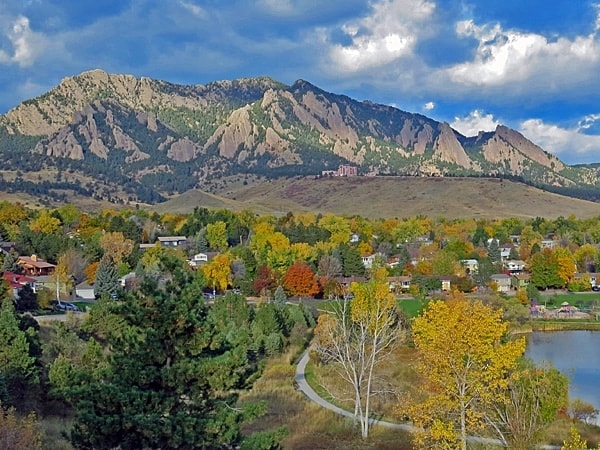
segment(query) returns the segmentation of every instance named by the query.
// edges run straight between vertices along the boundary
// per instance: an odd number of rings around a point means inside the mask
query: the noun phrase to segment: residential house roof
[[[2,275],[12,289],[19,289],[27,284],[33,286],[36,280],[34,278],[24,275],[6,271]]]
[[[25,271],[31,275],[47,275],[53,272],[56,266],[40,258],[35,255],[29,256],[19,256],[18,260],[18,264],[22,266]]]

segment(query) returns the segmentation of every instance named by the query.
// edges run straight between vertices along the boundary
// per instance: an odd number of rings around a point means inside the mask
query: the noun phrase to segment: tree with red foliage
[[[319,292],[319,288],[315,274],[309,265],[305,262],[301,261],[297,261],[288,268],[282,279],[282,284],[284,288],[289,295],[302,297],[305,296],[313,296]]]
[[[274,271],[267,265],[262,265],[257,270],[255,279],[253,283],[253,287],[256,292],[261,295],[268,290],[275,290],[277,283],[277,273]]]

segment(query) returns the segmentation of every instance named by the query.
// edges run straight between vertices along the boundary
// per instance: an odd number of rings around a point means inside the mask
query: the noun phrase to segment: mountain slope
[[[292,212],[332,213],[351,216],[356,215],[374,218],[407,218],[421,215],[429,217],[491,219],[513,217],[528,219],[539,217],[552,218],[574,216],[578,218],[586,218],[600,215],[600,204],[550,193],[527,185],[506,180],[482,178],[375,177],[326,178],[299,177],[291,179],[270,180],[244,186],[230,187],[214,195],[192,190],[153,207],[157,212],[191,213],[195,207],[212,207],[236,210],[249,210],[262,214],[280,215]]]
[[[514,130],[500,125],[495,131],[472,137],[463,136],[445,123],[390,107],[326,92],[300,79],[290,87],[266,77],[214,82],[206,85],[183,86],[148,78],[109,74],[95,70],[64,79],[58,86],[40,97],[27,101],[0,117],[0,154],[7,170],[37,174],[69,172],[93,178],[102,184],[91,183],[85,190],[97,198],[117,202],[155,202],[193,188],[214,192],[234,176],[261,176],[271,178],[282,176],[316,175],[344,164],[356,165],[363,174],[427,176],[483,176],[506,177],[549,189],[595,199],[600,197],[598,167],[569,167]],[[18,189],[18,177],[13,183],[0,179],[0,189]],[[50,182],[44,194],[51,197],[59,186]],[[81,186],[70,185],[63,178],[60,187],[77,191]]]

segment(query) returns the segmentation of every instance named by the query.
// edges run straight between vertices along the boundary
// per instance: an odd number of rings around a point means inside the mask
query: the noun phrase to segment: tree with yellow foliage
[[[228,247],[228,242],[227,227],[225,222],[221,221],[216,222],[207,224],[206,229],[206,238],[208,242],[210,248],[216,251],[225,251]]]
[[[575,259],[571,251],[567,248],[556,248],[554,251],[558,266],[558,276],[562,281],[564,286],[565,286],[574,279],[577,267]]]
[[[590,270],[594,263],[597,257],[598,252],[595,246],[591,244],[587,243],[576,249],[573,253],[577,266],[578,271],[583,272]]]
[[[413,321],[412,331],[415,345],[418,351],[418,369],[425,379],[422,388],[423,399],[410,406],[410,416],[419,430],[414,433],[415,444],[420,448],[428,448],[432,444],[442,448],[455,448],[466,450],[468,434],[477,434],[487,426],[485,407],[508,382],[508,375],[516,366],[525,349],[525,339],[505,340],[508,324],[502,320],[502,311],[493,309],[479,301],[471,301],[458,297],[444,301],[432,301],[422,315]]]
[[[51,215],[50,211],[46,210],[42,210],[38,215],[38,216],[30,221],[29,226],[30,230],[36,233],[53,234],[59,231],[61,227],[61,220]]]
[[[231,280],[231,258],[229,254],[224,253],[216,255],[216,256],[206,264],[202,266],[202,270],[205,276],[208,285],[220,290],[226,290]]]
[[[353,283],[349,289],[354,295],[354,299],[350,301],[342,299],[334,302],[331,312],[319,316],[315,334],[314,347],[324,362],[334,364],[340,378],[346,382],[354,400],[354,414],[361,427],[362,438],[368,438],[372,396],[379,395],[376,374],[376,369],[381,363],[401,341],[404,334],[402,324],[395,303],[394,296],[390,293],[386,282],[378,274],[367,283]]]
[[[105,257],[110,257],[117,266],[126,258],[130,255],[134,248],[135,244],[131,239],[127,239],[122,232],[108,232],[101,235],[99,239],[99,244],[103,251]]]
[[[349,242],[351,235],[351,229],[347,220],[343,217],[327,214],[319,222],[319,226],[325,229],[331,233],[329,241],[333,244],[336,245],[344,244]]]

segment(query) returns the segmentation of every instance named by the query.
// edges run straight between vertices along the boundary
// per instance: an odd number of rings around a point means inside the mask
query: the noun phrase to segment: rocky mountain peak
[[[133,183],[153,198],[162,193],[202,186],[228,176],[251,173],[267,176],[306,174],[316,175],[344,164],[357,165],[361,172],[394,175],[473,175],[516,176],[539,185],[567,187],[583,183],[596,186],[598,175],[592,169],[570,168],[516,131],[501,125],[493,132],[480,132],[477,136],[465,137],[445,123],[384,105],[327,92],[300,78],[289,86],[267,77],[216,81],[203,85],[180,85],[144,77],[109,73],[96,69],[65,79],[48,93],[23,103],[0,118],[0,126],[13,141],[21,137],[24,142],[34,142],[26,150],[45,157],[44,164],[103,174],[104,179],[119,179],[118,183]],[[0,133],[0,151],[5,161],[13,161],[9,144],[3,145]]]

